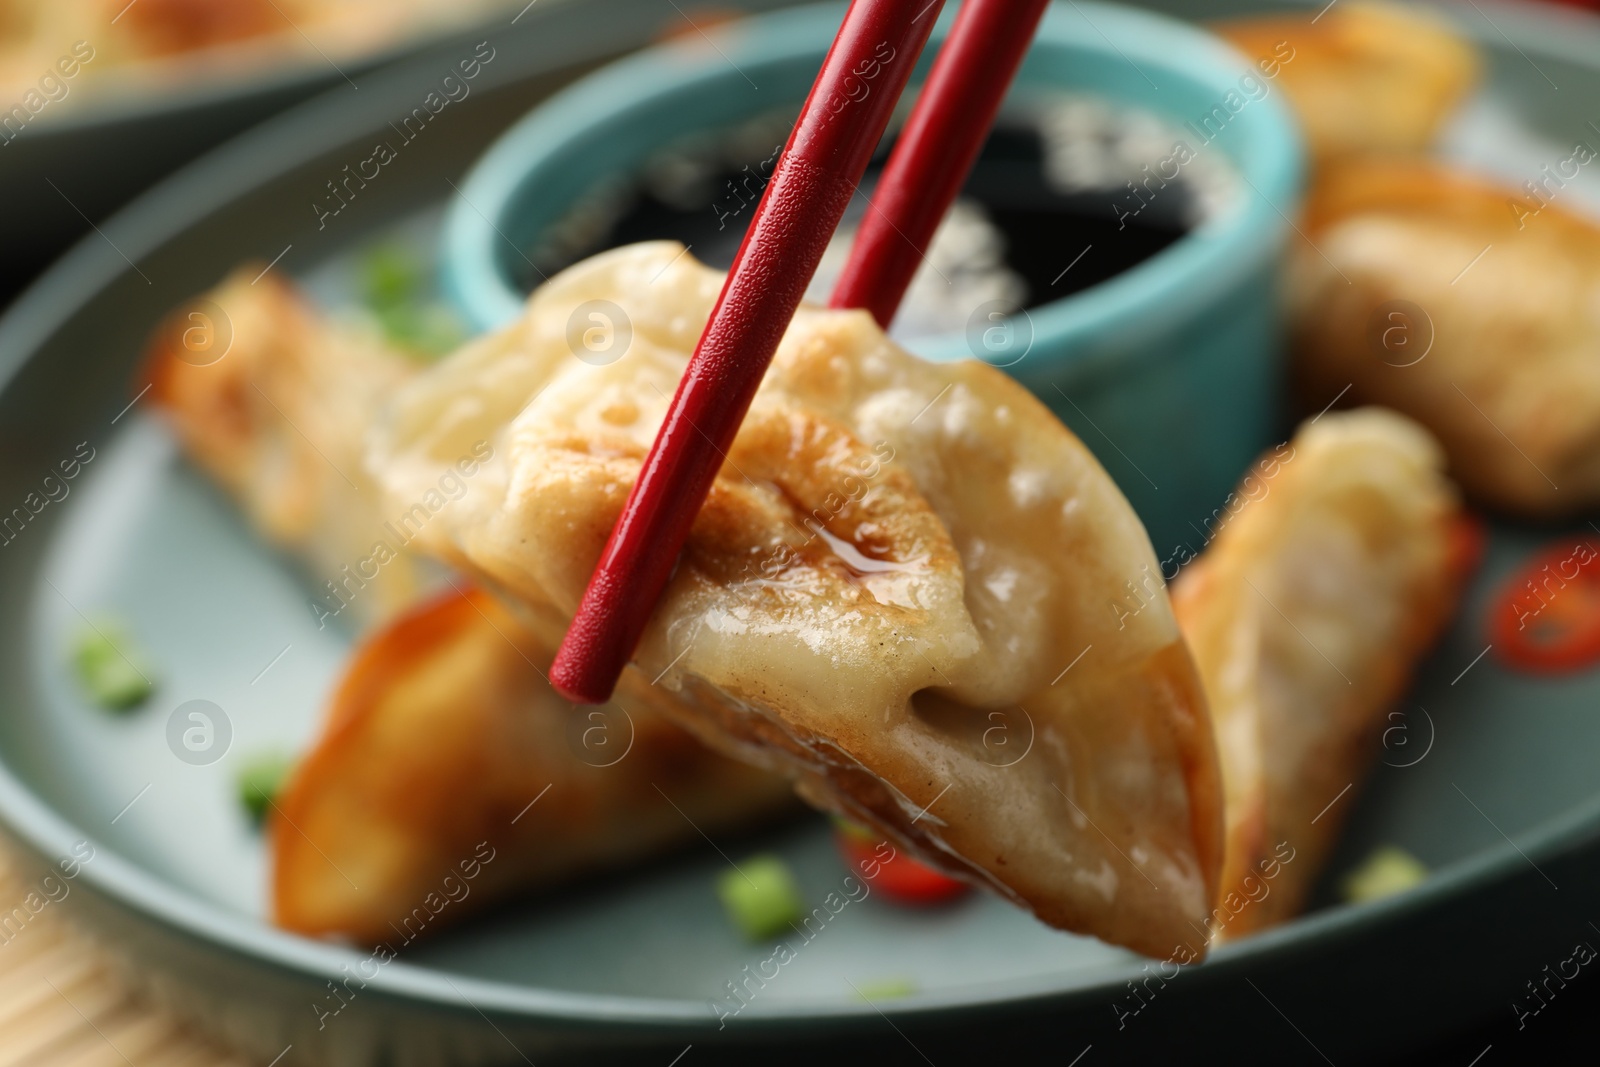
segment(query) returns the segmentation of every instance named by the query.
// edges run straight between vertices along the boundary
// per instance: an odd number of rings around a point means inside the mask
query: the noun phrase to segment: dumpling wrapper
[[[1312,155],[1319,165],[1354,154],[1417,153],[1429,148],[1443,125],[1477,83],[1481,64],[1473,47],[1441,18],[1411,5],[1345,0],[1316,14],[1272,15],[1216,22],[1212,28],[1253,61],[1282,61],[1276,50],[1282,42],[1294,51],[1287,62],[1279,62],[1276,77],[1261,79],[1271,87],[1281,86],[1300,120]]]
[[[1441,450],[1420,426],[1392,412],[1373,408],[1329,414],[1299,429],[1286,455],[1279,451],[1239,493],[1239,504],[1202,557],[1181,572],[1173,587],[1173,604],[1204,679],[1217,736],[1226,797],[1227,851],[1214,925],[1220,936],[1237,937],[1290,918],[1300,910],[1354,800],[1343,792],[1363,779],[1378,750],[1378,737],[1423,653],[1433,644],[1453,609],[1460,582],[1450,530],[1459,513],[1453,489],[1443,476]]]
[[[354,617],[370,623],[412,602],[424,584],[415,559],[403,553],[375,568],[376,577],[350,577],[346,569],[359,567],[379,540],[399,542],[384,529],[383,497],[363,465],[365,435],[377,409],[416,366],[363,331],[331,323],[288,283],[247,263],[211,291],[175,310],[152,337],[145,361],[153,401],[163,410],[188,456],[227,491],[266,540],[299,558],[319,583],[334,583],[317,591],[329,614],[342,614],[346,600]]]
[[[1600,226],[1550,203],[1542,209],[1521,191],[1453,171],[1440,163],[1371,162],[1331,169],[1315,186],[1307,203],[1305,230],[1315,248],[1302,244],[1291,250],[1289,282],[1297,373],[1304,404],[1315,411],[1349,386],[1344,403],[1380,403],[1415,418],[1439,438],[1450,460],[1450,472],[1469,493],[1498,508],[1534,518],[1582,513],[1600,503]]]
[[[605,712],[572,707],[543,680],[555,649],[529,636],[495,599],[478,590],[450,591],[403,614],[361,645],[340,682],[320,741],[300,764],[271,812],[274,921],[286,928],[313,936],[339,935],[367,944],[413,939],[500,902],[579,875],[611,869],[712,833],[746,826],[795,806],[787,781],[711,751],[653,709],[665,696],[631,678]]]
[[[671,713],[709,744],[793,778],[807,801],[877,829],[931,864],[999,892],[1049,923],[1164,957],[1194,936],[1209,913],[1221,856],[1221,795],[1201,684],[1173,619],[1148,538],[1130,507],[1089,451],[1022,387],[981,362],[925,363],[892,344],[865,313],[802,308],[796,315],[720,472],[630,669],[678,695]],[[468,440],[488,438],[495,452],[468,492],[427,526],[428,547],[512,597],[532,629],[553,641],[563,633],[723,283],[674,243],[656,242],[615,250],[575,266],[538,289],[521,320],[470,345],[404,387],[375,435],[369,463],[396,503],[414,499]],[[631,338],[607,364],[581,347],[597,299],[624,310]],[[1033,739],[1020,761],[984,745],[993,712]]]

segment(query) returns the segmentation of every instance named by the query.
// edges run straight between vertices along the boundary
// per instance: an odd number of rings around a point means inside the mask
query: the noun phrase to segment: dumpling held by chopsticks
[[[1037,400],[1001,373],[978,362],[930,364],[901,351],[862,313],[802,309],[794,319],[716,482],[637,654],[636,668],[679,698],[665,709],[711,745],[788,775],[811,803],[873,826],[936,866],[998,891],[1050,923],[1163,956],[1195,940],[1210,911],[1221,855],[1220,786],[1205,703],[1141,524],[1096,460]],[[426,491],[466,441],[491,440],[495,457],[425,531],[429,549],[510,595],[535,633],[559,637],[571,616],[715,300],[722,279],[671,244],[653,243],[608,252],[566,271],[535,293],[522,320],[468,347],[405,387],[375,434],[369,462],[397,504]]]

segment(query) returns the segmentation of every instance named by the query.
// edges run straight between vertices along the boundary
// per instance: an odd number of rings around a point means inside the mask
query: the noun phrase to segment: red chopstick
[[[829,301],[833,308],[864,308],[887,330],[938,226],[963,185],[993,125],[1003,99],[1034,36],[1049,0],[965,0],[873,192],[871,208],[860,225],[848,260]]]
[[[604,703],[628,662],[670,576],[690,530],[775,351],[882,134],[943,4],[941,0],[853,0],[748,229],[707,325],[553,663],[549,678],[558,692],[576,703]]]

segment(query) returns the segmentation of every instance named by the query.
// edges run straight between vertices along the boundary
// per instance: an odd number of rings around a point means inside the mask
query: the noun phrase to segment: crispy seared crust
[[[696,826],[711,834],[765,818],[794,805],[787,782],[709,751],[659,714],[660,693],[631,682],[596,720],[562,701],[542,678],[554,651],[528,635],[494,598],[478,590],[451,591],[404,614],[360,646],[335,694],[323,736],[298,769],[272,816],[273,912],[280,926],[310,935],[340,935],[367,944],[407,940],[505,899],[651,855],[698,837]]]
[[[1600,501],[1600,350],[1597,346],[1592,294],[1600,283],[1600,226],[1520,191],[1427,162],[1368,161],[1332,168],[1320,178],[1307,204],[1305,229],[1312,243],[1291,249],[1290,287],[1298,385],[1307,409],[1319,409],[1348,385],[1345,403],[1380,403],[1416,418],[1439,438],[1449,458],[1451,474],[1473,495],[1496,508],[1537,517],[1582,513]]]
[[[1458,514],[1453,492],[1441,474],[1439,448],[1418,425],[1380,408],[1329,414],[1297,433],[1288,459],[1275,459],[1273,473],[1239,489],[1240,504],[1202,557],[1183,572],[1173,587],[1173,605],[1205,681],[1218,737],[1227,807],[1227,852],[1214,923],[1220,935],[1234,938],[1289,918],[1299,911],[1353,802],[1347,797],[1329,806],[1350,784],[1361,780],[1378,752],[1377,736],[1421,656],[1435,640],[1456,603],[1461,576],[1453,565],[1449,527]]]
[[[1319,164],[1354,155],[1420,152],[1430,146],[1444,122],[1478,82],[1480,63],[1472,47],[1439,18],[1411,6],[1347,0],[1319,14],[1309,9],[1303,15],[1250,18],[1218,22],[1213,28],[1253,61],[1273,63],[1278,73],[1265,83],[1282,87],[1300,119],[1312,154]]]
[[[708,744],[793,777],[809,801],[867,823],[940,868],[995,888],[1050,922],[1164,957],[1199,938],[1221,863],[1220,788],[1203,694],[1172,617],[1143,527],[1094,458],[1037,400],[1002,374],[978,363],[925,364],[893,346],[864,314],[801,309],[784,340],[639,649],[635,669],[684,699],[672,713]],[[463,439],[490,435],[496,456],[443,523],[428,528],[429,547],[514,595],[529,626],[553,641],[564,629],[716,296],[722,277],[660,242],[602,254],[542,286],[523,320],[470,346],[404,389],[374,439],[373,466],[397,500],[427,481]],[[632,345],[613,363],[579,360],[567,337],[574,309],[596,298],[623,306],[631,323]],[[1031,740],[1028,756],[1009,764],[986,743],[998,715]]]
[[[380,539],[398,550],[398,538],[383,528],[382,497],[363,465],[365,431],[383,399],[413,372],[411,363],[370,338],[328,323],[290,286],[251,263],[237,270],[214,290],[174,311],[152,336],[142,370],[152,401],[163,410],[189,457],[231,494],[263,536],[308,564],[315,584],[347,582],[346,567],[357,568]],[[348,579],[352,612],[364,621],[380,618],[412,601],[420,585],[415,561],[404,555],[377,568],[376,578]],[[330,611],[341,606],[336,594],[324,597]]]

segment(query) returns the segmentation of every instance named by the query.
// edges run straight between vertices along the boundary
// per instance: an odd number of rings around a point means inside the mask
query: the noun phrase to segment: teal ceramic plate
[[[0,817],[40,876],[63,860],[80,859],[61,910],[125,951],[132,972],[181,1012],[248,1048],[258,1062],[353,1064],[538,1063],[813,1062],[822,1056],[945,1065],[1004,1055],[1022,1061],[1146,1060],[1160,1053],[1252,1062],[1365,1062],[1475,1015],[1503,1012],[1544,965],[1564,960],[1587,928],[1583,905],[1600,887],[1600,799],[1592,774],[1600,677],[1539,680],[1505,672],[1484,649],[1482,610],[1489,586],[1556,530],[1498,528],[1480,584],[1410,698],[1373,781],[1339,800],[1354,807],[1344,850],[1327,884],[1379,842],[1405,846],[1436,872],[1421,888],[1369,906],[1328,906],[1293,924],[1229,947],[1167,983],[1137,1015],[1119,1014],[1143,962],[1097,943],[1049,931],[986,896],[934,913],[894,911],[873,898],[845,910],[751,1006],[720,1029],[707,1000],[771,951],[732,935],[710,890],[728,855],[775,849],[792,861],[807,894],[822,894],[844,874],[819,821],[805,818],[750,840],[722,840],[638,871],[576,886],[407,949],[330,1017],[327,986],[366,955],[281,934],[261,921],[261,848],[233,800],[232,773],[257,748],[303,745],[348,644],[338,632],[317,630],[296,573],[261,547],[216,494],[182,463],[144,405],[134,370],[144,337],[166,311],[251,256],[301,278],[327,282],[331,263],[398,224],[427,228],[474,157],[581,59],[598,54],[642,3],[559,10],[488,64],[469,100],[451,106],[338,216],[319,229],[313,201],[439,81],[432,66],[399,70],[277,120],[159,186],[55,266],[0,323],[0,508],[20,507],[62,461],[93,451],[64,496],[41,507],[0,550]],[[1454,135],[1455,151],[1492,154],[1510,131],[1533,172],[1543,149],[1584,136],[1582,105],[1600,95],[1600,40],[1588,23],[1478,3],[1494,25],[1469,12],[1464,23],[1491,53],[1491,84]],[[141,637],[161,687],[145,710],[117,719],[89,707],[75,689],[64,658],[81,613],[114,610]],[[171,713],[198,698],[223,710],[231,738],[213,763],[181,762],[167,742]],[[909,995],[865,1001],[854,992],[906,981]]]

